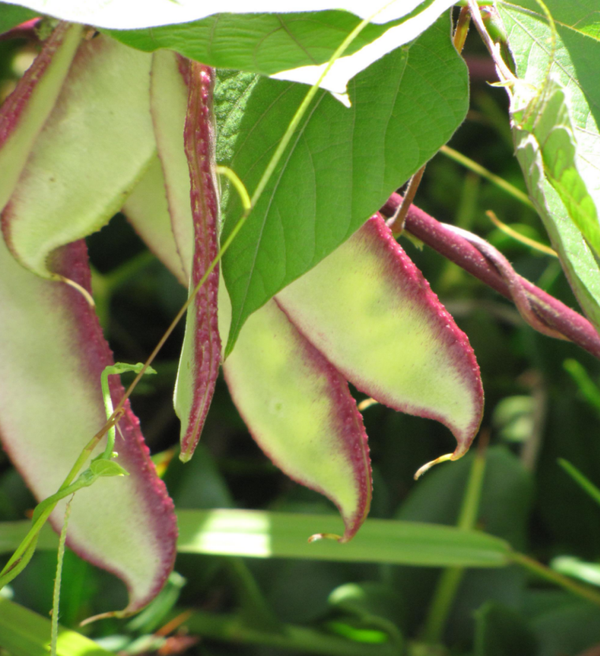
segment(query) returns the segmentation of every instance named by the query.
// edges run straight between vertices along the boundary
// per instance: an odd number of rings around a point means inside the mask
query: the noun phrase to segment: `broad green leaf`
[[[85,3],[73,2],[73,0],[12,0],[8,3],[31,8],[35,11],[73,22],[78,22],[107,28],[122,29],[133,29],[190,22],[220,13],[244,14],[251,13],[276,13],[282,10],[281,2],[274,0],[254,0],[250,3],[241,3],[237,0],[222,0],[218,3],[200,3],[196,0],[180,0],[176,2],[169,0],[148,0],[141,11],[137,0],[89,0]],[[424,0],[378,0],[377,4],[366,3],[361,0],[288,0],[285,5],[285,11],[293,13],[319,11],[335,9],[352,12],[362,18],[367,18],[379,9],[380,13],[374,18],[374,22],[384,23],[400,18],[422,4]]]
[[[278,13],[241,15],[232,13],[217,14],[198,21],[137,30],[113,30],[109,33],[124,44],[148,52],[160,49],[171,49],[185,56],[215,67],[242,70],[268,75],[287,69],[326,62],[348,34],[361,22],[355,14],[338,11],[327,12],[287,14]],[[363,30],[349,48],[348,55],[381,36],[390,26],[371,24]],[[279,4],[279,12],[284,7]]]
[[[556,50],[552,46],[552,32],[538,4],[533,0],[524,0],[518,3],[502,2],[499,7],[520,82],[515,83],[512,112],[516,126],[515,137],[517,152],[530,192],[581,305],[596,327],[600,326],[600,269],[592,252],[582,237],[581,228],[592,245],[598,238],[597,209],[600,205],[600,83],[593,63],[600,55],[600,21],[593,9],[596,5],[593,0],[586,0],[578,5],[576,10],[560,0],[550,0],[547,5],[556,22]]]
[[[552,51],[552,34],[548,21],[535,0],[520,0],[512,3],[504,0],[497,5],[507,31],[508,43],[515,63],[517,75],[533,90],[541,90],[550,73],[553,79],[565,89],[571,110],[571,118],[577,145],[576,160],[577,167],[597,205],[600,192],[600,84],[595,63],[600,55],[600,19],[596,0],[581,0],[576,3],[569,3],[562,0],[549,0],[545,3],[556,22],[557,35],[555,52]]]
[[[266,75],[275,74],[280,79],[314,84],[319,78],[323,68],[338,47],[361,22],[354,14],[337,11],[315,13],[279,14],[218,14],[199,21],[132,31],[112,30],[111,34],[125,44],[147,51],[168,48],[210,66],[248,71]],[[370,23],[358,34],[321,83],[321,87],[341,94],[345,93],[348,80],[390,51],[416,38],[453,4],[452,0],[426,0],[413,9],[413,3],[397,3],[405,14],[399,20],[383,25]]]
[[[32,147],[56,101],[82,36],[82,27],[60,24],[46,41],[40,53],[32,65],[25,73],[13,93],[5,99],[0,109],[0,168],[2,172],[0,179],[0,211],[4,208],[23,170]]]
[[[320,87],[336,94],[339,100],[348,106],[347,88],[348,82],[360,72],[391,51],[412,41],[424,32],[454,3],[447,0],[427,0],[415,12],[393,26],[378,39],[362,48],[354,54],[340,57],[326,73],[321,81],[321,77],[328,64],[302,66],[274,74],[274,78],[300,82],[312,85],[320,81]]]
[[[325,92],[319,92],[259,202],[225,256],[223,268],[233,307],[232,327],[228,347],[230,351],[246,318],[281,289],[310,269],[342,243],[384,203],[387,197],[438,150],[464,118],[468,103],[468,84],[465,66],[450,41],[449,18],[442,18],[416,41],[389,54],[352,80],[348,91],[353,106],[347,109]],[[250,192],[254,190],[271,155],[306,92],[296,85],[262,78],[254,85],[238,128],[233,157],[225,163],[239,175]],[[232,230],[242,213],[238,198],[231,193],[225,208],[224,238]]]
[[[343,545],[326,539],[308,544],[307,537],[323,529],[330,534],[343,532],[342,519],[333,515],[313,515],[259,511],[218,509],[220,510],[181,510],[177,512],[179,535],[177,548],[179,553],[204,554],[261,558],[295,558],[350,562],[374,562],[437,567],[454,566],[477,567],[502,567],[509,564],[511,548],[506,541],[482,532],[461,530],[453,527],[417,522],[367,519],[354,539]],[[6,551],[26,533],[26,522],[0,523],[0,549]],[[40,548],[55,548],[56,540],[50,540],[49,531],[43,530],[40,536]]]
[[[62,283],[42,279],[20,266],[0,239],[0,305],[3,311],[0,326],[0,378],[3,382],[0,398],[0,432],[3,446],[38,500],[46,499],[57,491],[82,451],[106,421],[100,378],[105,367],[114,363],[92,308],[78,291]],[[161,587],[171,569],[174,556],[176,530],[171,501],[162,482],[157,477],[139,428],[139,423],[127,406],[119,425],[115,446],[119,464],[131,475],[99,478],[91,487],[77,491],[73,500],[67,540],[70,547],[84,558],[120,576],[129,588],[130,604],[127,610],[133,612],[148,603]],[[84,243],[78,242],[62,249],[52,257],[57,272],[89,290],[90,277]],[[55,528],[61,528],[66,503],[62,500],[49,519]],[[114,405],[120,398],[124,390],[114,378],[111,382]],[[101,453],[105,445],[101,442],[94,455]]]
[[[125,199],[140,178],[156,152],[149,107],[149,77],[151,56],[128,48],[104,35],[83,43],[78,50],[55,106],[36,141],[20,179],[2,215],[2,226],[5,238],[12,252],[23,265],[42,276],[50,277],[46,259],[53,249],[88,235],[103,226],[122,206]]]
[[[50,637],[51,623],[49,619],[8,600],[0,598],[0,646],[13,656],[48,656],[50,645]],[[60,627],[58,636],[57,649],[57,656],[109,656],[113,653],[102,648],[93,641],[77,632]]]
[[[546,178],[539,144],[533,135],[528,134],[518,129],[515,133],[516,151],[517,157],[521,165],[530,195],[543,221],[554,248],[558,253],[565,272],[581,306],[590,320],[596,327],[600,327],[600,269],[592,251],[585,241],[580,231],[570,218],[567,210],[558,193]]]
[[[302,558],[351,562],[381,562],[427,566],[463,565],[469,567],[501,567],[508,563],[510,548],[506,542],[483,533],[427,524],[384,520],[367,520],[358,534],[351,542],[343,545],[327,540],[323,540],[308,544],[305,538],[319,530],[339,534],[343,526],[340,519],[332,516],[273,513],[257,511],[227,510],[211,511],[179,511],[178,518],[180,532],[178,550],[183,553],[208,553],[226,555],[239,555],[262,558],[273,557]]]
[[[569,107],[569,102],[565,90],[554,83],[551,78],[544,92],[543,107],[532,130],[541,147],[544,171],[549,182],[558,193],[569,215],[597,256],[600,255],[600,228],[597,209],[577,168],[576,155],[577,149]]]

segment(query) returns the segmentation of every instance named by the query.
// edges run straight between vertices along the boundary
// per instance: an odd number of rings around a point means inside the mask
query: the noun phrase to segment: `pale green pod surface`
[[[219,202],[216,182],[214,144],[215,140],[212,110],[213,73],[211,69],[168,52],[159,52],[153,56],[151,109],[159,156],[162,166],[172,230],[188,281],[190,293],[194,290],[217,255]],[[199,440],[212,397],[220,365],[221,348],[217,321],[218,268],[215,268],[195,295],[186,317],[186,332],[178,372],[174,403],[176,412],[181,421],[181,460],[186,461],[190,459]]]
[[[181,258],[175,242],[171,223],[169,219],[169,211],[163,175],[159,159],[155,157],[142,178],[129,197],[121,210],[126,216],[140,237],[161,262],[170,270],[183,285],[187,286],[188,276],[185,272]]]
[[[452,430],[459,443],[453,457],[458,458],[466,452],[480,424],[483,408],[483,393],[478,364],[467,338],[431,290],[428,283],[394,239],[380,216],[371,219],[346,242],[310,271],[279,293],[276,298],[295,325],[356,388],[396,410],[441,421]]]
[[[35,143],[20,179],[2,215],[2,227],[7,244],[17,259],[26,267],[44,277],[51,277],[47,264],[47,257],[54,249],[98,230],[118,211],[146,168],[155,152],[155,144],[149,108],[151,56],[128,48],[102,35],[80,44],[55,106]]]
[[[172,229],[186,276],[186,285],[191,277],[194,249],[194,226],[190,198],[191,189],[189,168],[184,147],[184,131],[188,100],[188,89],[181,69],[185,62],[173,52],[165,50],[156,52],[153,56],[151,78],[151,110],[159,158],[161,162]]]
[[[0,238],[0,306],[3,312],[0,327],[0,434],[2,445],[39,501],[57,492],[84,447],[106,422],[101,386],[101,372],[114,362],[93,310],[79,292],[63,283],[44,280],[19,266]],[[117,461],[130,476],[101,478],[90,487],[78,491],[74,496],[66,543],[85,559],[119,576],[127,584],[130,601],[124,613],[135,612],[149,602],[163,586],[174,563],[177,531],[172,503],[161,480],[157,476],[141,434],[138,421],[127,404],[117,432],[115,448],[119,455]],[[58,250],[53,256],[52,264],[56,271],[89,290],[90,275],[84,243],[80,241]],[[61,529],[66,499],[59,503],[51,518],[54,529]],[[112,376],[111,387],[114,405],[124,393],[120,383]],[[105,448],[104,438],[97,449],[98,453]]]
[[[55,103],[81,38],[82,26],[60,23],[44,44],[41,52],[19,82],[12,94],[5,100],[0,109],[0,210],[4,208],[24,167],[31,149]]]
[[[233,399],[254,438],[276,465],[292,478],[325,494],[340,508],[346,524],[345,538],[351,538],[368,513],[371,495],[371,478],[367,444],[361,417],[342,377],[310,343],[300,334],[274,301],[253,314],[244,328],[233,352],[223,366]],[[164,257],[165,250],[155,251],[165,265],[176,274],[179,261],[175,255],[174,239],[158,170],[154,185],[142,183],[130,198],[136,207],[133,213],[129,201],[124,209],[141,236],[151,246],[158,239],[171,240],[170,257]],[[192,382],[193,344],[190,331],[186,330],[177,383],[176,400],[183,408],[192,406]],[[228,333],[232,307],[222,278],[219,288],[219,331],[224,342]]]
[[[361,416],[342,376],[296,328],[275,301],[271,301],[250,316],[242,331],[234,349],[222,366],[233,399],[255,440],[276,466],[296,481],[322,493],[334,502],[344,519],[345,531],[342,541],[347,541],[354,535],[368,514],[371,498],[371,473],[367,439]],[[229,299],[221,284],[219,303],[220,330],[223,337],[228,333],[225,328],[230,316]]]

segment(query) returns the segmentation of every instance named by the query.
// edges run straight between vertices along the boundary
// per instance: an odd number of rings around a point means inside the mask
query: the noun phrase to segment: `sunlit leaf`
[[[419,522],[367,519],[361,530],[353,540],[343,545],[327,539],[308,544],[306,537],[320,530],[330,533],[343,533],[343,522],[338,516],[220,509],[216,510],[178,510],[177,515],[180,534],[177,547],[179,553],[225,555],[235,555],[258,558],[295,558],[352,562],[377,562],[436,567],[451,566],[480,567],[502,567],[509,564],[511,548],[506,541],[479,531],[467,531],[448,526]],[[15,542],[21,538],[26,530],[24,522],[7,523],[10,539]],[[40,542],[43,548],[55,548],[56,540],[50,541],[47,532],[42,531]],[[10,543],[4,536],[4,524],[0,523],[0,547],[5,551]]]
[[[148,0],[142,12],[136,0],[89,0],[84,3],[75,3],[70,0],[10,0],[10,4],[28,7],[36,11],[69,21],[116,29],[131,29],[189,22],[219,13],[243,14],[248,13],[276,13],[282,10],[282,4],[274,0],[255,0],[241,4],[236,0],[222,0],[217,4],[199,3],[195,0],[180,0],[176,3],[169,0]],[[349,11],[363,18],[369,17],[380,8],[381,12],[374,18],[375,22],[388,22],[403,16],[425,2],[421,0],[405,0],[394,2],[381,1],[379,7],[359,0],[289,0],[285,5],[286,12],[304,12],[330,10],[332,9]]]
[[[7,650],[13,656],[48,656],[50,645],[50,620],[8,600],[0,598],[0,646]],[[57,645],[57,656],[109,656],[113,653],[102,648],[92,640],[76,632],[60,627]]]
[[[233,306],[233,317],[228,349],[232,348],[245,319],[281,289],[314,266],[344,241],[383,204],[391,192],[401,184],[448,139],[464,117],[467,107],[467,86],[466,69],[450,40],[448,18],[443,18],[413,43],[391,53],[353,79],[349,89],[352,107],[347,109],[325,92],[319,93],[256,207],[225,256],[223,270]],[[305,92],[304,87],[261,78],[253,87],[237,130],[233,157],[227,163],[242,179],[251,194]],[[230,195],[225,210],[224,238],[232,230],[242,213],[237,197]]]
[[[598,208],[600,201],[600,86],[593,62],[595,57],[600,56],[600,31],[594,27],[599,21],[593,11],[593,0],[586,0],[588,12],[574,12],[559,0],[549,1],[547,5],[556,22],[555,48],[552,30],[538,4],[533,0],[524,0],[518,3],[502,2],[498,7],[507,30],[508,41],[520,81],[514,85],[512,111],[518,156],[531,194],[582,308],[596,327],[600,326],[600,269],[591,249],[582,237],[582,228],[589,242],[598,245]],[[582,15],[588,16],[579,27]]]

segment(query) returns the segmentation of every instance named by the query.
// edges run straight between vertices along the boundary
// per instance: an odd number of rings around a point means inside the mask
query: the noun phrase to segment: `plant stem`
[[[498,271],[475,246],[414,205],[410,206],[406,221],[405,230],[507,298],[513,300],[508,286]],[[547,325],[600,360],[600,337],[595,329],[587,319],[525,279],[519,278],[529,299],[533,310]],[[384,216],[391,217],[403,198],[394,192],[381,211]]]
[[[53,602],[51,624],[51,637],[50,652],[51,656],[56,656],[57,652],[58,630],[59,609],[61,582],[67,532],[67,528],[71,510],[72,499],[67,503],[66,507],[63,525],[60,536],[57,557],[57,567],[53,595]]]
[[[463,567],[448,567],[442,573],[435,590],[423,633],[423,640],[428,644],[436,644],[441,643],[446,626],[448,617],[465,571]],[[486,464],[485,453],[488,437],[487,431],[480,439],[480,445],[475,455],[459,516],[457,526],[465,530],[472,529],[475,525],[477,518]]]
[[[600,505],[600,490],[572,464],[565,459],[559,458],[558,463],[571,477],[594,501]]]
[[[508,194],[528,207],[535,210],[533,204],[527,195],[516,187],[504,180],[476,162],[450,147],[445,145],[441,147],[439,152],[485,179],[504,191]]]
[[[541,563],[523,554],[516,552],[511,552],[510,557],[513,562],[524,567],[532,573],[588,601],[600,606],[600,594],[589,588],[573,581],[569,578],[547,567]]]
[[[401,204],[388,221],[388,226],[394,229],[394,234],[399,234],[404,230],[406,217],[418,190],[426,168],[426,163],[410,178],[410,180]],[[453,35],[453,43],[459,54],[462,52],[469,29],[470,20],[469,8],[465,6],[461,8],[455,31]]]
[[[423,165],[411,178],[403,198],[402,202],[392,217],[388,220],[388,225],[394,232],[394,234],[399,234],[404,230],[406,217],[409,209],[416,195],[425,171],[426,165]]]
[[[558,254],[553,249],[546,245],[529,238],[515,231],[511,227],[499,220],[495,213],[491,210],[487,210],[485,214],[492,222],[495,226],[507,235],[526,246],[551,257],[558,258]]]
[[[459,54],[462,53],[469,30],[470,24],[470,14],[467,6],[463,6],[460,11],[453,37],[453,42]]]

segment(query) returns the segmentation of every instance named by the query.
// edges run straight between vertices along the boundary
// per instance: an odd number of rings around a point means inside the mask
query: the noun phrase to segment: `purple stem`
[[[406,218],[405,229],[420,240],[507,298],[513,300],[508,284],[494,265],[482,254],[478,248],[463,237],[457,234],[414,205],[411,205]],[[544,324],[600,359],[600,338],[596,330],[588,320],[527,280],[519,276],[523,288],[529,298],[532,310]],[[392,216],[402,201],[402,197],[394,192],[380,212],[387,217]]]

